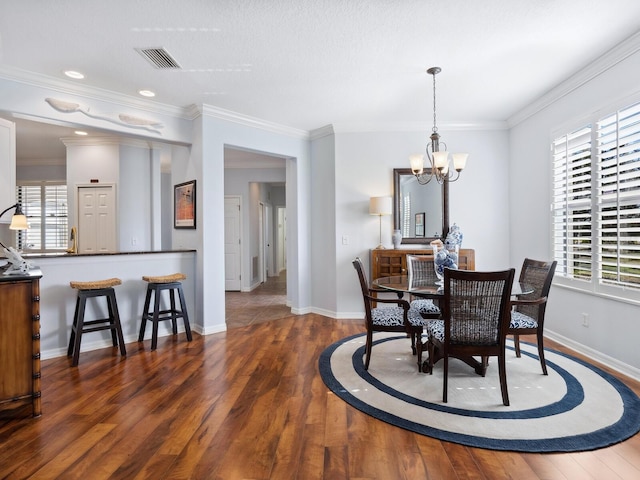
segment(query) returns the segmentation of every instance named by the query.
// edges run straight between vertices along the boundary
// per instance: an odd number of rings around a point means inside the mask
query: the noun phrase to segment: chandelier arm
[[[426,174],[424,173],[415,175],[416,178],[420,186],[421,185],[425,185],[429,183],[434,177],[433,170],[430,174]]]

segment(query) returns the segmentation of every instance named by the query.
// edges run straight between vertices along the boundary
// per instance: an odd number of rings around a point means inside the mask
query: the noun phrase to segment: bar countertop
[[[57,258],[62,257],[94,257],[99,256],[122,255],[160,254],[175,253],[191,253],[197,251],[193,249],[186,249],[182,250],[168,250],[146,251],[137,251],[115,252],[85,253],[70,253],[66,252],[46,253],[22,253],[21,255],[25,258],[33,259],[42,258],[49,258],[53,257]]]

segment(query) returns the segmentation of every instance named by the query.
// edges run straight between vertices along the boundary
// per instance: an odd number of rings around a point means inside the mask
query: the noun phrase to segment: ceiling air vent
[[[173,57],[163,48],[136,48],[136,51],[149,61],[156,69],[180,69],[181,67]]]

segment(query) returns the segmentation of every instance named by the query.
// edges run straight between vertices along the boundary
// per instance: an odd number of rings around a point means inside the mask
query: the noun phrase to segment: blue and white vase
[[[447,247],[451,248],[456,246],[460,248],[463,239],[463,235],[458,225],[454,223],[450,228],[444,243]]]
[[[442,284],[444,276],[444,268],[458,269],[459,245],[449,245],[445,244],[443,245],[433,245],[434,259],[434,267],[436,275],[438,279],[438,284]]]

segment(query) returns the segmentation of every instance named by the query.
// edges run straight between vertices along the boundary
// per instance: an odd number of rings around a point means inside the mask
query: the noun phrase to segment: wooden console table
[[[32,407],[32,415],[36,417],[41,415],[40,368],[40,299],[39,280],[42,276],[40,269],[33,269],[26,274],[10,275],[0,275],[0,412],[17,407],[17,405],[31,403]]]
[[[403,275],[407,275],[407,268],[406,255],[426,255],[433,256],[433,249],[375,249],[371,251],[371,281],[384,277]],[[475,251],[472,249],[460,249],[459,256],[458,268],[466,270],[475,270]]]

